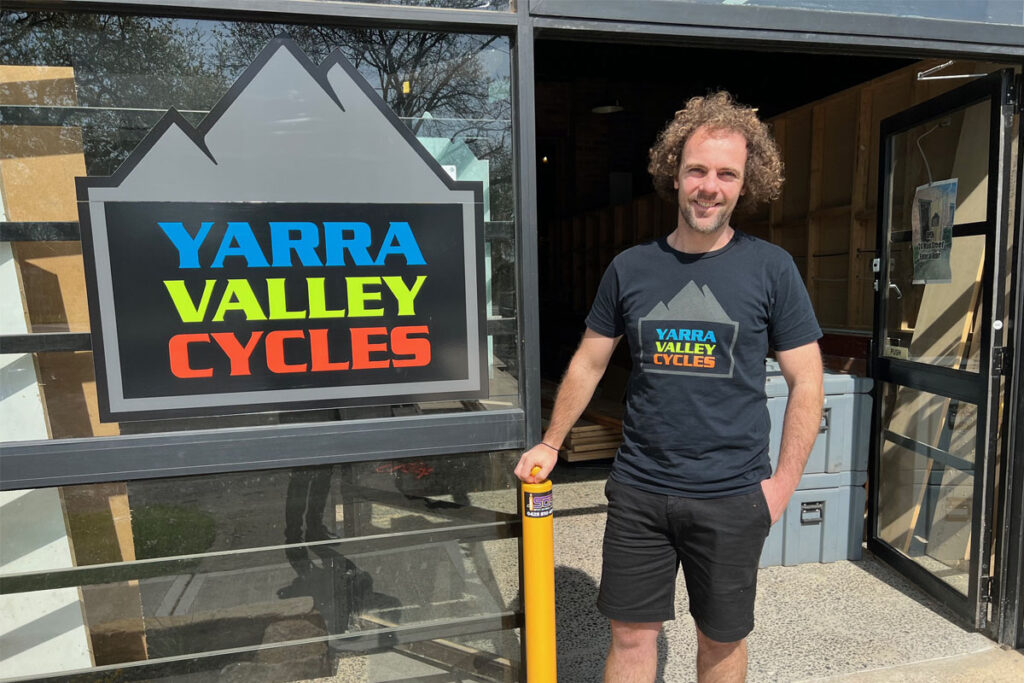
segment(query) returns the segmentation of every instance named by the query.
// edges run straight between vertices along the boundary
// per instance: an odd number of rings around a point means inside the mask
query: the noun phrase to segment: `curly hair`
[[[679,201],[674,185],[686,141],[698,128],[705,127],[713,131],[737,132],[747,139],[747,158],[744,173],[744,193],[738,201],[737,210],[749,211],[762,201],[775,199],[779,196],[783,182],[783,165],[778,147],[771,135],[767,125],[758,119],[754,109],[736,104],[729,93],[722,91],[703,97],[692,97],[683,109],[677,111],[673,119],[659,135],[655,145],[650,149],[648,170],[656,190],[662,198],[674,204]]]

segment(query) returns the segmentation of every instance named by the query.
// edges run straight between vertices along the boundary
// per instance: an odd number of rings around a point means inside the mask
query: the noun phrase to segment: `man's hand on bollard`
[[[526,483],[538,483],[545,480],[553,469],[557,461],[557,451],[545,444],[541,443],[523,453],[514,471],[515,475],[522,481]],[[534,468],[540,468],[534,475]]]

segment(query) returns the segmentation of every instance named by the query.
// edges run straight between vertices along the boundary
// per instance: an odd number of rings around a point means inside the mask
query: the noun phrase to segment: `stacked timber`
[[[574,462],[609,458],[613,458],[622,440],[621,426],[615,427],[581,418],[572,428],[559,453],[559,457],[569,462]]]
[[[580,418],[574,425],[565,439],[559,452],[559,457],[568,462],[575,462],[600,459],[613,458],[622,440],[622,416],[624,408],[621,402],[606,399],[599,395],[594,397]],[[548,382],[542,382],[542,413],[544,426],[546,427],[554,401],[555,385]]]

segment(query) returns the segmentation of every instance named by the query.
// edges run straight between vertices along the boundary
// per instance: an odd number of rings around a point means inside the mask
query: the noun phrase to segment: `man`
[[[690,100],[662,133],[650,153],[649,170],[660,195],[678,204],[677,226],[669,235],[618,254],[604,275],[586,324],[587,328],[559,388],[549,426],[542,441],[522,455],[514,473],[527,483],[546,479],[557,460],[557,449],[588,403],[620,338],[627,334],[633,362],[620,447],[605,491],[609,501],[598,609],[611,620],[612,640],[605,671],[605,681],[653,681],[656,675],[657,637],[664,620],[674,618],[674,585],[679,566],[683,570],[698,641],[698,681],[744,681],[747,666],[745,638],[752,629],[758,559],[771,524],[780,518],[797,486],[818,431],[823,400],[822,367],[817,342],[821,335],[804,286],[791,257],[782,249],[733,229],[730,222],[735,208],[778,196],[783,177],[777,146],[753,110],[736,105],[725,92]],[[764,390],[766,353],[772,348],[790,389],[778,466],[772,474],[768,453],[769,420]]]

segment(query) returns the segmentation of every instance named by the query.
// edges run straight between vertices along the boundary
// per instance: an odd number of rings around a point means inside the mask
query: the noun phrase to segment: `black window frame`
[[[524,70],[517,44],[522,19],[513,12],[366,4],[320,0],[187,0],[169,3],[149,0],[121,0],[102,2],[71,0],[63,2],[5,2],[4,11],[46,10],[246,21],[285,21],[295,23],[332,23],[348,27],[371,26],[407,30],[427,30],[493,34],[508,37],[512,46],[514,183],[517,203],[515,220],[518,341],[520,360],[519,393],[520,407],[512,409],[246,428],[221,428],[139,435],[0,442],[0,491],[273,468],[522,449],[528,441],[527,434],[540,434],[540,418],[536,278],[525,275],[536,271],[536,224],[532,214],[523,216],[523,208],[533,204],[532,181],[524,179],[524,173],[532,173],[532,165],[521,160],[533,158],[532,148],[519,139],[519,131],[532,129],[533,62]],[[90,334],[70,332],[0,335],[0,353],[19,353],[91,350]],[[81,239],[77,222],[0,222],[0,241],[64,241]],[[530,105],[516,101],[526,93]],[[505,327],[503,319],[489,327]],[[523,126],[523,112],[531,119]],[[531,396],[536,405],[527,407]]]

